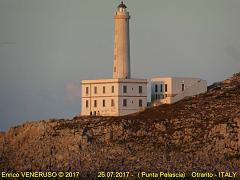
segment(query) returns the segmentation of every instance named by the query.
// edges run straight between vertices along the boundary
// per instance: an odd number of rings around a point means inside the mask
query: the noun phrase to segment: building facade
[[[207,91],[207,83],[206,81],[199,78],[195,78],[175,77],[155,77],[157,78],[152,78],[150,82],[151,84],[151,101],[153,105],[166,104],[171,104],[176,102],[184,98],[189,96],[193,96]]]
[[[86,80],[82,81],[82,115],[106,116],[121,116],[137,112],[143,110],[147,105],[147,84],[146,80],[142,79],[102,79],[98,80]]]

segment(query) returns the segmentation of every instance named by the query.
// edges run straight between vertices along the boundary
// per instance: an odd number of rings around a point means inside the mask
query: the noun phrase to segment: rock
[[[0,133],[0,171],[6,170],[19,171],[80,171],[82,177],[89,177],[96,178],[98,171],[129,171],[135,173],[141,170],[152,172],[166,171],[173,172],[190,172],[194,170],[200,172],[227,171],[235,171],[239,173],[240,159],[240,108],[240,74],[235,74],[233,77],[221,82],[212,85],[206,93],[189,98],[183,100],[171,105],[165,105],[151,108],[136,114],[123,117],[86,117],[77,116],[70,120],[57,119],[45,120],[37,122],[29,122],[19,126],[11,128],[5,133]]]
[[[4,140],[5,132],[0,132],[0,152],[2,152],[3,148],[3,142]]]

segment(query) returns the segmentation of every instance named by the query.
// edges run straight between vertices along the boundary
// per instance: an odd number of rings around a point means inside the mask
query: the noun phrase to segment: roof
[[[121,3],[118,7],[119,8],[127,8],[127,7],[123,2],[122,0]]]
[[[82,80],[82,84],[96,84],[111,83],[142,83],[147,84],[147,79],[98,79],[94,80]]]
[[[184,80],[185,79],[200,80],[202,78],[188,77],[181,77],[167,76],[157,76],[159,77],[154,77],[150,78],[151,81],[165,79],[180,79]]]

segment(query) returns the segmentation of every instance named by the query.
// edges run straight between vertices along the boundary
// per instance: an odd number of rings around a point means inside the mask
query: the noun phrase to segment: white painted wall
[[[207,82],[204,80],[201,79],[197,80],[197,82],[191,82],[191,84],[188,84],[190,85],[186,87],[185,91],[180,91],[176,96],[172,97],[167,97],[168,101],[170,101],[170,105],[172,103],[174,103],[186,97],[192,96],[203,93],[207,91]]]
[[[137,112],[143,110],[147,105],[147,80],[139,79],[103,79],[101,80],[86,80],[82,81],[82,110],[81,115],[90,115],[91,111],[93,115],[95,111],[97,115],[104,116],[121,116]],[[127,99],[127,107],[123,107],[123,99]],[[123,93],[123,86],[127,86],[127,93]],[[114,99],[115,105],[113,108],[111,105],[111,100]],[[94,100],[97,100],[98,105],[94,108]],[[142,107],[139,107],[139,102],[140,98],[142,101]],[[89,102],[89,108],[86,107],[86,100],[90,101]],[[139,86],[142,86],[142,93],[139,93]],[[86,94],[86,87],[89,87],[89,92],[90,93]],[[102,100],[105,100],[105,107],[103,107]],[[94,88],[97,87],[97,93],[94,93]],[[114,86],[114,92],[112,92],[112,86]],[[103,87],[105,87],[105,93],[103,93]],[[90,86],[91,88],[91,94],[90,92]]]
[[[151,79],[151,101],[156,103],[157,104],[171,104],[176,102],[188,96],[191,96],[199,94],[207,91],[207,83],[206,81],[199,78],[195,78],[177,77],[157,77]],[[155,83],[159,86],[158,90],[160,89],[160,84],[163,84],[163,92],[158,91],[158,93],[156,94],[162,94],[164,98],[157,100],[156,98],[155,87]],[[167,84],[167,92],[164,90],[165,84]],[[183,92],[182,90],[182,83],[185,87]]]

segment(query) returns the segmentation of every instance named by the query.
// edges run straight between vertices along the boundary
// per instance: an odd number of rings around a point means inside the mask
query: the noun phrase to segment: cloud
[[[81,88],[80,84],[72,83],[68,83],[66,86],[66,93],[65,100],[69,102],[69,101],[71,102],[75,102],[80,100],[81,98]]]
[[[16,42],[0,42],[0,47],[7,47],[16,45]]]

